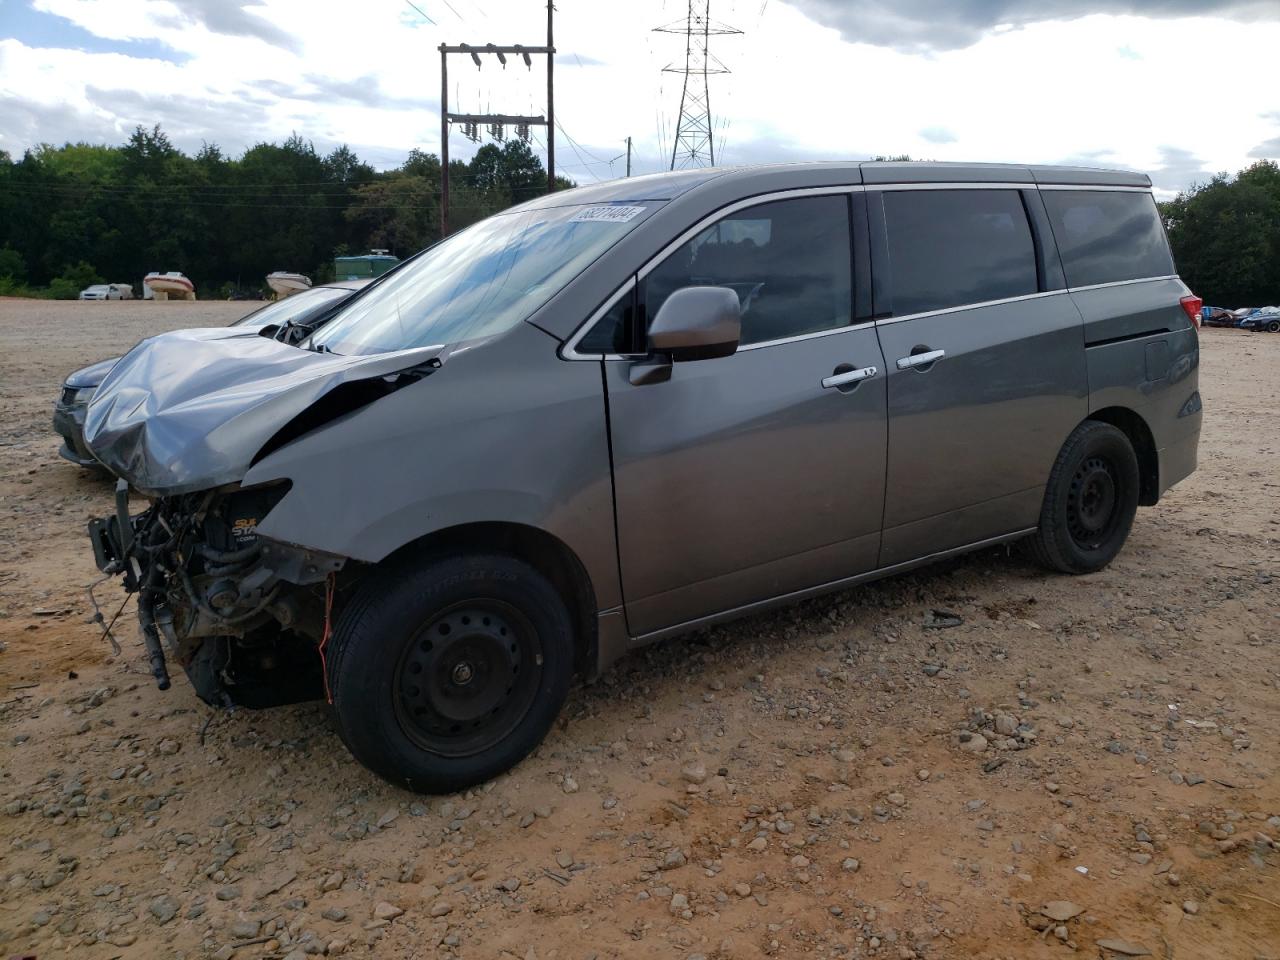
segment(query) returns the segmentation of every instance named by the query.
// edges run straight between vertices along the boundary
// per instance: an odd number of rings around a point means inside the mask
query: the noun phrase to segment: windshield
[[[432,247],[379,283],[378,287],[345,308],[311,338],[311,346],[341,354],[370,354],[438,344],[451,344],[497,334],[526,319],[652,211],[652,205],[601,204],[519,210],[490,217]]]
[[[233,326],[245,325],[262,326],[270,324],[282,325],[290,321],[304,322],[317,313],[351,296],[355,291],[337,287],[315,287],[295,294],[267,305],[235,322]]]

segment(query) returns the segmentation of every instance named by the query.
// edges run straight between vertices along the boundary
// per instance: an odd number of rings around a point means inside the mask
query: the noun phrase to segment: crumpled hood
[[[98,386],[107,374],[121,358],[114,357],[96,362],[73,372],[65,378],[64,385],[72,388],[79,389]]]
[[[174,495],[206,489],[240,480],[263,445],[287,423],[334,388],[348,382],[393,374],[426,364],[443,352],[439,345],[368,356],[344,356],[312,352],[264,338],[219,328],[173,331],[142,342],[117,362],[96,391],[86,414],[85,439],[91,451],[106,466],[145,495]]]

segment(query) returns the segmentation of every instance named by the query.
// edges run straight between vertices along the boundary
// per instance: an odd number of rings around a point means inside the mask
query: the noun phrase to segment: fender
[[[591,580],[600,610],[621,604],[613,515],[612,484],[602,379],[599,364],[565,362],[557,356],[558,341],[529,324],[521,324],[477,350],[458,349],[433,375],[324,425],[264,456],[244,477],[246,487],[286,478],[293,482],[290,491],[258,525],[263,536],[362,561],[376,563],[404,545],[442,529],[473,522],[511,522],[543,530],[561,541],[577,555]]]

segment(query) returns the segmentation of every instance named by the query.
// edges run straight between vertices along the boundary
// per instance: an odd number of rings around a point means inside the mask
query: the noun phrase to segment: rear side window
[[[1017,190],[968,189],[942,190],[887,191],[883,195],[892,288],[893,312],[900,316],[1032,294],[1038,291],[1035,247],[1021,196]]]
[[[1168,245],[1153,197],[1147,192],[1108,191],[1044,190],[1042,194],[1060,253],[1068,285],[1073,287],[1172,275],[1175,271]]]

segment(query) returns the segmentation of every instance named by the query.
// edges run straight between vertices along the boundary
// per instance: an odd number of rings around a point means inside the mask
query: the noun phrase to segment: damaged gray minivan
[[[98,564],[136,592],[144,642],[161,688],[175,658],[206,702],[258,706],[325,697],[351,753],[376,772],[415,791],[451,791],[504,772],[540,743],[564,701],[573,675],[596,676],[630,648],[994,543],[1021,540],[1044,566],[1073,574],[1099,570],[1118,554],[1136,513],[1194,470],[1202,411],[1197,387],[1199,302],[1178,279],[1145,175],[1068,168],[917,163],[837,163],[691,171],[622,180],[539,198],[452,235],[350,301],[325,327],[297,344],[212,330],[170,332],[138,344],[101,383],[86,417],[91,451],[121,477],[115,514],[89,525]],[[130,516],[130,488],[149,505]]]

